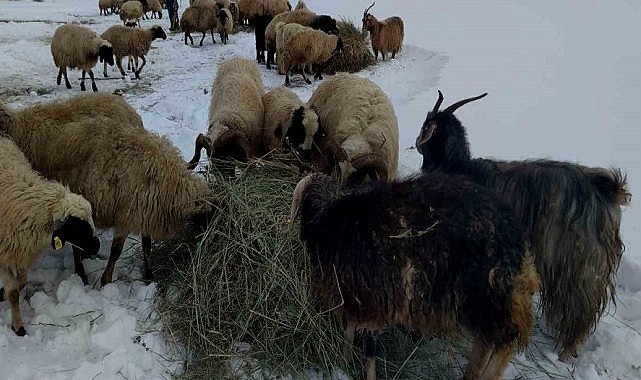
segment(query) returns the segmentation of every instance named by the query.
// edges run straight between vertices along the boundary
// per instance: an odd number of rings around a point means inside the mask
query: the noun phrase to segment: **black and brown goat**
[[[402,47],[404,36],[404,24],[401,18],[397,17],[390,17],[379,22],[369,11],[375,4],[375,2],[364,11],[362,22],[363,24],[362,29],[363,33],[370,32],[372,48],[376,61],[380,50],[382,59],[384,62],[387,54],[391,52],[393,60]]]
[[[312,291],[320,297],[326,307],[335,309],[342,318],[350,342],[356,329],[374,333],[390,324],[404,325],[426,335],[441,334],[456,336],[462,332],[470,333],[475,339],[465,379],[500,379],[515,350],[525,348],[530,336],[534,317],[532,297],[538,286],[538,280],[531,257],[526,253],[522,233],[513,210],[500,202],[492,192],[465,178],[438,174],[430,174],[402,181],[376,182],[367,188],[340,190],[337,182],[326,175],[315,173],[301,179],[294,193],[291,218],[301,217],[301,236],[310,255]],[[375,379],[375,345],[365,344],[368,379]]]
[[[594,329],[609,300],[615,301],[614,276],[624,250],[620,235],[621,206],[630,203],[630,194],[626,188],[625,176],[617,169],[590,168],[571,163],[546,160],[534,160],[509,162],[483,159],[472,159],[465,129],[453,113],[464,104],[481,98],[488,94],[460,101],[443,110],[439,109],[444,97],[439,90],[439,100],[428,114],[416,143],[417,150],[423,155],[423,172],[436,171],[467,175],[470,179],[495,191],[499,197],[515,208],[523,228],[541,278],[542,303],[548,325],[555,329],[557,347],[561,349],[560,360],[566,360],[576,355],[587,337]]]

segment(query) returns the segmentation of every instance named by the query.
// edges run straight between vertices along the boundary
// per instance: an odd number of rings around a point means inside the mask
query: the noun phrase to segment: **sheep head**
[[[158,25],[155,25],[150,28],[151,33],[152,31],[153,39],[161,39],[166,40],[167,36],[165,32],[162,28],[162,27]]]
[[[311,151],[314,137],[319,129],[319,123],[318,116],[314,110],[306,106],[301,106],[292,112],[291,118],[285,125],[285,133],[284,137],[288,147],[296,151],[305,158],[309,158]],[[281,136],[283,131],[281,130]]]
[[[83,257],[91,257],[98,253],[100,246],[99,240],[94,234],[95,229],[92,217],[92,209],[90,204],[86,199],[79,195],[69,192],[67,192],[54,211],[52,217],[52,223],[54,230],[51,237],[51,244],[53,249],[60,250],[67,242],[81,251]]]
[[[423,167],[430,166],[444,167],[454,162],[444,162],[448,160],[452,161],[470,156],[466,133],[465,129],[453,113],[459,108],[468,103],[485,97],[487,93],[474,97],[462,100],[453,104],[441,111],[440,107],[443,101],[443,95],[439,89],[439,96],[435,105],[432,110],[428,112],[426,119],[416,140],[415,145],[420,154],[424,157]]]
[[[112,66],[114,65],[113,48],[112,46],[109,42],[105,41],[100,44],[98,54],[99,59],[100,63],[105,62]]]
[[[370,15],[369,10],[376,4],[373,1],[372,5],[365,9],[363,16],[362,23],[363,24],[362,29],[363,34],[370,30],[373,25],[377,22],[376,18],[371,14]]]

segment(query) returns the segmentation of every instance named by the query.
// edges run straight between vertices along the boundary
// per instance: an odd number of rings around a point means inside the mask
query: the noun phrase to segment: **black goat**
[[[326,307],[335,309],[342,316],[348,340],[352,341],[355,330],[377,331],[390,324],[405,325],[426,335],[441,334],[455,336],[463,330],[476,337],[465,376],[470,379],[500,379],[515,350],[524,348],[528,341],[534,319],[532,297],[538,286],[538,280],[531,257],[526,253],[522,233],[513,210],[499,201],[493,193],[465,178],[438,174],[432,174],[395,182],[374,182],[368,188],[340,190],[337,182],[324,174],[311,174],[299,182],[294,193],[291,218],[301,217],[301,236],[310,255],[312,291],[323,301]],[[365,344],[368,379],[375,379],[375,345]]]
[[[272,21],[273,17],[268,15],[255,16],[255,31],[256,57],[257,63],[265,63],[265,51],[267,51],[265,37],[265,32],[268,25]]]
[[[622,206],[630,202],[630,194],[627,190],[625,176],[617,169],[590,168],[571,163],[543,160],[509,162],[481,159],[472,159],[465,129],[452,113],[464,104],[482,98],[487,94],[457,102],[444,110],[439,110],[444,97],[439,90],[439,98],[432,111],[428,114],[415,145],[423,157],[422,170],[426,172],[439,171],[449,173],[465,174],[474,181],[491,189],[515,208],[535,259],[536,266],[542,281],[542,304],[548,324],[555,329],[556,344],[561,350],[559,358],[564,361],[577,354],[590,332],[594,330],[609,300],[615,301],[614,275],[618,267],[624,249],[619,232]]]

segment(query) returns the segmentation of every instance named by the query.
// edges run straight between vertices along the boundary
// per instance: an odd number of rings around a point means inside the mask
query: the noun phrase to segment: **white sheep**
[[[231,13],[228,9],[224,8],[219,11],[217,18],[217,27],[221,40],[222,44],[226,44],[229,38],[229,34],[231,34],[233,30],[233,17]]]
[[[130,0],[123,3],[121,7],[120,6],[119,16],[124,25],[127,25],[127,21],[133,21],[140,27],[140,20],[144,15],[144,8],[142,3],[138,1],[134,0]]]
[[[271,151],[276,150],[280,150],[288,146],[296,150],[307,152],[311,150],[314,136],[318,130],[318,115],[308,106],[300,100],[296,94],[284,87],[277,87],[267,92],[262,99],[265,111],[265,115],[264,138],[267,150]]]
[[[179,151],[165,138],[152,133],[141,127],[136,121],[127,124],[128,116],[112,117],[113,113],[126,108],[119,104],[112,106],[105,102],[105,97],[79,96],[68,100],[30,106],[11,112],[0,103],[0,131],[10,136],[23,151],[35,170],[49,178],[67,184],[71,190],[85,197],[93,205],[94,219],[97,228],[115,228],[109,261],[101,279],[103,285],[111,281],[115,264],[122,251],[126,237],[132,232],[141,235],[145,265],[145,278],[151,278],[151,272],[147,260],[151,250],[152,240],[161,240],[171,235],[190,217],[200,215],[208,211],[209,190],[206,182],[189,173]],[[80,275],[86,283],[86,277],[82,271]]]
[[[96,64],[98,60],[103,61],[113,66],[114,62],[113,57],[113,48],[109,42],[99,37],[96,33],[85,27],[75,24],[66,24],[57,28],[54,34],[51,44],[51,51],[55,65],[60,69],[57,78],[57,84],[60,85],[63,74],[67,88],[71,90],[71,85],[68,79],[67,72],[67,67],[72,69],[77,68],[82,70],[81,91],[86,91],[84,80],[88,71],[92,84],[93,91],[97,91],[94,76],[92,69]]]
[[[196,147],[194,156],[189,164],[189,168],[194,168],[199,162],[201,149],[205,148],[209,157],[228,158],[243,160],[260,155],[264,151],[263,136],[263,124],[264,112],[262,97],[264,92],[261,74],[256,64],[250,60],[239,58],[230,58],[221,64],[212,85],[211,100],[209,111],[209,126],[207,134],[200,134],[196,140]]]
[[[287,24],[278,23],[276,27],[276,50],[278,58],[279,67],[283,68],[286,77],[285,86],[290,86],[289,71],[295,66],[305,67],[310,64],[316,64],[317,70],[314,79],[323,79],[321,72],[323,64],[326,61],[336,52],[341,52],[343,48],[343,43],[341,38],[336,35],[330,35],[318,30],[308,27],[293,23]],[[304,69],[300,71],[306,83],[312,84],[305,74]]]
[[[9,138],[0,136],[0,277],[3,281],[4,291],[0,291],[0,302],[3,293],[11,303],[12,329],[19,336],[24,336],[26,332],[23,325],[19,305],[19,293],[26,283],[28,271],[45,251],[48,245],[60,250],[67,241],[88,255],[97,253],[100,246],[98,239],[94,234],[91,205],[88,201],[57,182],[48,181],[32,170],[31,166],[24,154]]]
[[[398,122],[391,102],[381,88],[371,81],[352,74],[340,73],[320,84],[307,103],[318,115],[322,130],[317,135],[316,141],[320,150],[315,150],[314,163],[321,172],[338,174],[344,181],[360,182],[368,176],[373,179],[391,180],[395,177],[398,164],[399,140]]]
[[[123,57],[129,57],[134,59],[137,64],[137,59],[141,57],[142,63],[141,67],[136,67],[134,71],[136,79],[139,75],[146,62],[145,56],[148,52],[151,46],[152,41],[158,38],[167,39],[166,33],[160,26],[155,25],[148,29],[134,28],[118,25],[114,25],[106,30],[100,37],[110,42],[112,46],[116,64],[122,76],[126,76],[122,66],[121,61]],[[105,62],[103,71],[103,75],[107,78],[107,65]]]

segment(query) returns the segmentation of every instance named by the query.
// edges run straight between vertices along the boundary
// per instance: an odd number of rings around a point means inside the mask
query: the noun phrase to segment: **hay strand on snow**
[[[337,72],[344,72],[355,73],[375,64],[375,59],[368,46],[367,41],[361,30],[350,20],[342,19],[338,24],[339,32],[344,44],[344,49],[342,53],[338,53],[334,55],[325,63],[324,70],[327,74],[333,74]]]

